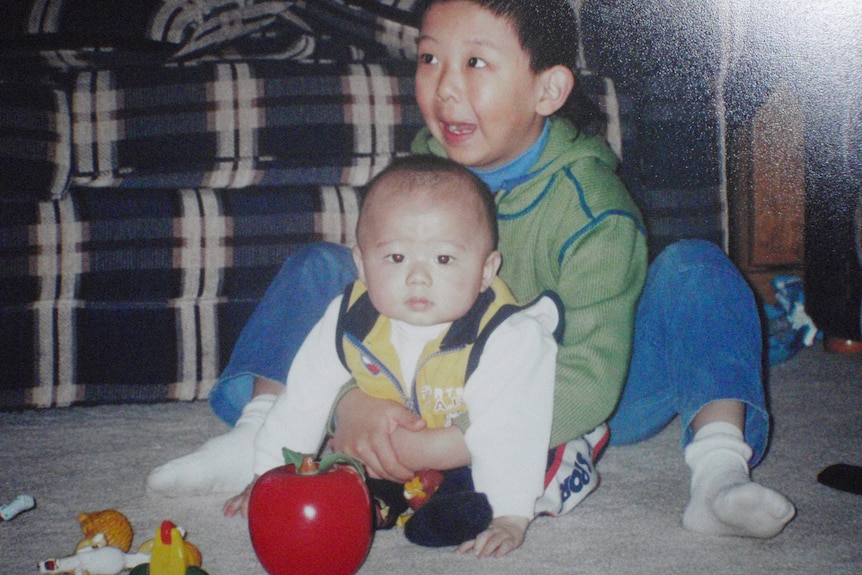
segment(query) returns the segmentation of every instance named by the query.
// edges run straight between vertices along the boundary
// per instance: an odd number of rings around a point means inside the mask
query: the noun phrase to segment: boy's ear
[[[557,65],[540,72],[540,82],[539,87],[541,91],[536,106],[536,112],[543,116],[550,116],[563,106],[574,88],[576,80],[573,73],[568,67],[561,65]]]

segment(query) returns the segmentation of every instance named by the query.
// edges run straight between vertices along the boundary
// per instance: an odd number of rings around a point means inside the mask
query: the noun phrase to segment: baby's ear
[[[368,284],[365,280],[364,268],[363,266],[361,250],[358,244],[354,244],[352,249],[352,253],[355,265],[357,269],[357,276],[362,282]]]
[[[568,67],[561,65],[556,65],[541,72],[539,76],[539,87],[541,91],[536,106],[536,112],[543,116],[549,116],[553,114],[564,105],[575,85],[576,80],[573,73]]]
[[[495,250],[490,253],[486,259],[483,267],[482,286],[481,291],[485,291],[491,284],[497,275],[502,263],[502,256],[500,252]]]

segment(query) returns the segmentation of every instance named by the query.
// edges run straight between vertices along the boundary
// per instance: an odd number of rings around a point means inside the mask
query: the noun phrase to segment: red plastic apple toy
[[[370,548],[372,539],[372,505],[360,463],[344,455],[336,454],[325,458],[318,464],[309,456],[304,456],[284,449],[286,465],[267,471],[256,482],[249,498],[248,521],[252,545],[259,560],[269,575],[352,575],[359,570]]]

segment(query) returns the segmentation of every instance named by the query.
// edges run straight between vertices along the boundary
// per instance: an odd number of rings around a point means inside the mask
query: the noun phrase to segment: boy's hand
[[[224,515],[228,517],[234,517],[238,511],[242,517],[247,518],[249,500],[252,489],[258,477],[256,475],[250,484],[239,494],[232,497],[225,502],[223,509]]]
[[[344,395],[336,408],[337,426],[331,445],[334,450],[357,458],[363,462],[370,476],[403,483],[412,479],[415,470],[410,469],[399,461],[392,443],[392,433],[400,427],[410,431],[419,431],[425,428],[425,422],[400,404],[392,401],[377,399],[367,395],[358,388]]]
[[[463,542],[455,551],[461,555],[473,549],[477,557],[500,557],[521,546],[524,541],[526,532],[530,519],[518,516],[501,516],[493,519],[487,530],[481,533],[474,540]]]

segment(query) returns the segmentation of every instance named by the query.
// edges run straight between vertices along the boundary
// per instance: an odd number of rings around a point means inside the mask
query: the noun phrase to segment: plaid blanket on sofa
[[[243,325],[285,258],[297,247],[314,240],[351,243],[357,208],[356,190],[348,186],[258,187],[241,192],[209,189],[157,190],[75,189],[60,201],[7,205],[0,213],[2,267],[0,278],[3,306],[0,315],[4,332],[0,355],[3,375],[0,381],[0,404],[4,407],[66,405],[78,402],[90,403],[205,398]]]
[[[205,398],[243,325],[284,259],[299,245],[322,240],[351,244],[357,204],[356,190],[397,153],[405,153],[422,120],[413,102],[410,66],[401,61],[388,64],[205,63],[161,72],[133,68],[79,72],[71,100],[72,160],[69,188],[52,201],[8,201],[0,212],[0,285],[5,345],[0,346],[0,363],[5,371],[0,386],[0,407]]]
[[[0,39],[7,47],[0,58],[0,158],[9,169],[0,170],[0,321],[4,332],[0,353],[0,408],[65,406],[73,404],[206,398],[242,327],[285,258],[299,246],[316,240],[352,244],[357,206],[357,189],[398,153],[405,153],[422,120],[413,100],[412,57],[403,46],[415,46],[415,33],[398,21],[411,7],[382,2],[362,9],[334,0],[311,3],[281,2],[111,2],[48,0],[31,5],[13,4],[0,27]]]
[[[352,244],[357,205],[356,189],[398,153],[404,153],[423,122],[413,99],[412,0],[199,2],[140,0],[141,10],[168,10],[172,18],[120,18],[137,0],[40,0],[29,10],[12,10],[6,21],[35,27],[24,37],[0,31],[0,53],[0,264],[0,409],[205,398],[228,358],[238,334],[285,258],[302,244],[322,240]],[[645,211],[654,252],[679,237],[722,238],[716,135],[712,112],[690,108],[705,128],[698,148],[688,148],[690,123],[665,115],[636,89],[617,90],[611,79],[584,71],[581,86],[607,111],[607,133],[623,160],[624,174]],[[210,8],[197,15],[182,12],[193,6]]]
[[[313,183],[325,185],[361,185],[390,160],[394,151],[405,151],[422,121],[413,99],[412,64],[400,60],[381,64],[309,64],[290,62],[251,61],[247,62],[205,62],[193,66],[84,71],[78,74],[72,98],[73,153],[72,184],[89,187],[140,188],[210,187],[223,189]]]

